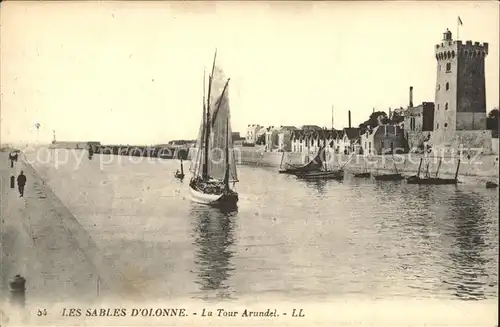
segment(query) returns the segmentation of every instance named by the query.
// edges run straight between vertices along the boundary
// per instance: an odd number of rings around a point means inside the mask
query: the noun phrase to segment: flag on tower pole
[[[457,38],[456,38],[458,41],[459,37],[459,26],[463,26],[463,23],[460,17],[461,16],[458,16],[457,21]]]

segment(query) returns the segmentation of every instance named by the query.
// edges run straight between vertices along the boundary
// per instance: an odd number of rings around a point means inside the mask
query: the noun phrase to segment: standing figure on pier
[[[26,182],[26,177],[23,172],[22,170],[17,178],[18,189],[20,194],[20,197],[23,197],[24,193],[24,189]]]

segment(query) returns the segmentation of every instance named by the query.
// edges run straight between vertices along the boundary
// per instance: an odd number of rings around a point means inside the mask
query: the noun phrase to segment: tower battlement
[[[485,59],[488,53],[488,43],[474,42],[470,40],[465,41],[453,40],[451,31],[446,30],[440,43],[435,45],[434,49],[437,62],[436,69],[435,110],[432,143],[435,148],[451,146],[457,135],[461,133],[468,136],[471,140],[465,147],[479,147],[488,148],[487,142],[471,141],[478,135],[482,135],[486,127],[485,66]]]
[[[469,40],[464,44],[460,41],[459,48],[459,49],[463,54],[472,56],[472,58],[477,57],[484,57],[488,54],[489,48],[489,43],[485,42],[481,43],[481,42],[473,42]]]
[[[467,40],[465,44],[461,41],[451,41],[447,42],[444,42],[435,46],[435,54],[436,60],[447,60],[454,59],[458,55],[459,55],[473,59],[474,58],[484,58],[488,55],[489,47],[489,43],[485,42],[484,43],[468,41]]]
[[[483,43],[479,42],[475,42],[473,43],[470,39],[464,42],[459,40],[453,40],[451,31],[447,30],[443,35],[442,43],[435,45],[435,56],[437,61],[445,60],[449,60],[454,59],[457,55],[469,58],[469,59],[480,58],[485,58],[488,54],[489,48],[489,44],[486,42]]]

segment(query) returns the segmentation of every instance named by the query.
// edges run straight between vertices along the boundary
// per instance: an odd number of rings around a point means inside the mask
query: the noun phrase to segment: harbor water
[[[259,299],[295,299],[307,301],[319,301],[329,299],[384,299],[496,300],[498,296],[498,192],[479,185],[438,186],[408,185],[404,181],[382,182],[369,179],[356,179],[347,174],[344,181],[304,182],[287,175],[278,174],[275,168],[238,167],[239,183],[235,185],[241,199],[237,211],[225,212],[190,202],[188,186],[189,179],[188,162],[184,168],[187,178],[182,182],[172,176],[181,163],[176,160],[162,160],[119,156],[97,155],[91,160],[70,154],[63,162],[55,160],[54,152],[47,151],[44,155],[27,153],[25,157],[93,239],[106,261],[133,283],[125,285],[129,294],[138,298],[159,299],[193,298],[202,299]]]

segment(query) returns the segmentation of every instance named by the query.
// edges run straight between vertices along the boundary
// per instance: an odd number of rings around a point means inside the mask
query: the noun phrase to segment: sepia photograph
[[[499,1],[19,1],[0,1],[0,327],[13,326],[410,326],[498,327],[499,200]]]

